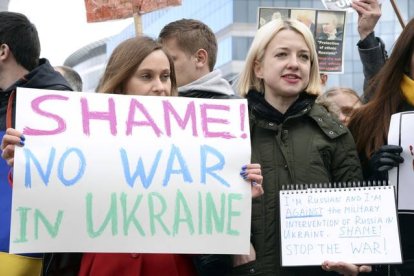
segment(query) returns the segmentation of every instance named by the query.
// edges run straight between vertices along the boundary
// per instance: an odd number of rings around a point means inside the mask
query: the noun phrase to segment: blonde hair
[[[321,103],[328,101],[330,97],[340,94],[347,94],[355,97],[356,100],[362,104],[362,101],[360,97],[356,91],[350,88],[344,87],[333,87],[329,89],[324,93],[317,98],[316,102]]]
[[[256,77],[254,70],[256,60],[257,62],[263,62],[265,52],[269,44],[278,33],[283,30],[292,30],[302,35],[306,44],[310,51],[310,59],[311,65],[309,82],[305,90],[308,94],[317,95],[321,94],[319,71],[319,67],[314,39],[312,34],[308,27],[296,19],[287,19],[283,20],[274,20],[267,23],[258,30],[255,36],[247,55],[246,61],[238,82],[237,85],[239,93],[242,97],[246,97],[250,89],[254,89],[264,94],[264,89],[263,80]]]
[[[357,108],[359,103],[360,107],[363,104],[360,97],[356,91],[350,88],[344,87],[332,87],[323,94],[319,96],[318,97],[315,102],[325,107],[328,111],[332,113],[337,117],[339,118],[339,115],[341,112],[340,108],[337,105],[332,99],[334,96],[342,94],[350,95],[350,96],[355,98],[355,102],[353,106],[353,108]]]

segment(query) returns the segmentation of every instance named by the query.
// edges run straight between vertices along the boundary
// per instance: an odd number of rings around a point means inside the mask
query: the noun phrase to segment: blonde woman
[[[363,175],[353,139],[349,131],[338,121],[328,114],[325,108],[315,103],[315,99],[320,93],[319,69],[313,36],[308,27],[296,20],[272,20],[258,30],[250,48],[238,85],[240,95],[248,99],[250,120],[252,151],[252,163],[260,163],[262,170],[264,195],[253,200],[251,240],[253,248],[250,258],[245,258],[244,265],[237,258],[237,266],[233,270],[233,275],[281,275],[285,276],[298,275],[319,275],[338,274],[323,270],[334,271],[348,275],[357,275],[360,271],[371,270],[368,266],[357,266],[340,262],[324,262],[323,269],[319,267],[281,268],[280,257],[279,190],[286,184],[322,183],[361,180]]]

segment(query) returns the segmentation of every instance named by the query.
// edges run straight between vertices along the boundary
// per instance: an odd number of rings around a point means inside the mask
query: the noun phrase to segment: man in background
[[[25,15],[18,13],[4,11],[0,13],[0,139],[2,138],[7,127],[14,127],[15,109],[15,96],[17,87],[60,90],[71,90],[70,86],[62,76],[57,72],[53,68],[46,59],[39,59],[40,53],[40,42],[36,28],[28,19]],[[15,255],[9,253],[10,224],[11,212],[12,187],[8,184],[8,174],[10,169],[2,158],[0,161],[0,275],[14,276],[27,275],[40,275],[41,267],[41,255],[37,254]]]
[[[217,56],[217,42],[214,32],[205,24],[197,20],[189,19],[182,19],[167,24],[161,31],[159,35],[159,39],[171,56],[174,62],[176,76],[179,96],[185,97],[225,99],[239,98],[235,94],[231,86],[227,80],[223,78],[219,69],[214,70]],[[194,262],[199,274],[203,276],[212,275],[218,276],[227,274],[230,270],[232,266],[232,260],[230,255],[199,255],[194,257]]]
[[[218,69],[214,70],[217,56],[217,41],[215,35],[207,25],[199,21],[191,19],[182,19],[170,23],[163,28],[159,35],[159,40],[165,47],[171,56],[174,62],[179,96],[202,98],[239,98],[234,95],[234,92],[228,81],[222,77],[222,73]]]
[[[81,77],[78,72],[73,69],[70,67],[62,65],[63,66],[54,66],[54,69],[62,75],[66,80],[74,91],[76,91],[81,92],[83,88],[83,82]]]

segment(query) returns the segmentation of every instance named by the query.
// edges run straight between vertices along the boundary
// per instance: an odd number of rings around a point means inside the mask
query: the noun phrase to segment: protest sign
[[[351,8],[352,0],[321,0],[325,8],[331,10],[344,10],[349,12],[353,11],[353,10],[352,6]]]
[[[65,92],[17,88],[16,128],[23,131],[26,138],[26,145],[15,152],[14,179],[10,249],[13,253],[36,252],[111,252],[248,254],[250,246],[250,231],[251,197],[250,185],[238,175],[242,166],[250,162],[250,141],[246,99],[219,100],[172,97],[131,96],[110,94]]]
[[[340,261],[357,264],[396,263],[402,263],[394,190],[393,186],[376,186],[370,187],[336,188],[280,191],[281,246],[282,254],[282,266],[302,266],[315,265],[320,266],[325,260]]]
[[[349,12],[353,12],[355,11],[352,7],[351,5],[353,1],[354,0],[321,0],[325,8],[331,10],[343,10]],[[382,0],[377,0],[379,4],[382,4]]]
[[[98,22],[117,19],[121,19],[131,17],[136,13],[141,14],[150,12],[167,7],[181,5],[181,0],[113,0],[84,0],[85,4],[87,18],[87,22]]]
[[[400,145],[403,149],[401,155],[404,159],[403,163],[389,171],[389,177],[391,184],[396,186],[398,191],[397,198],[399,213],[414,213],[414,203],[412,196],[414,193],[414,118],[414,112],[405,112],[394,114],[391,118],[388,136],[388,144],[393,145]]]
[[[322,73],[343,73],[344,69],[344,50],[343,48],[345,36],[346,11],[330,10],[296,9],[286,8],[264,7],[258,7],[258,28],[259,28],[271,20],[278,19],[284,19],[291,18],[296,19],[308,26],[315,39],[316,48],[318,56],[318,61],[321,74]]]

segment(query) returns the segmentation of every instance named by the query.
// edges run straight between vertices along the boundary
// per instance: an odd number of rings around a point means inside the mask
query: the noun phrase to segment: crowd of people
[[[73,69],[63,66],[53,66],[45,59],[40,59],[40,41],[35,27],[23,14],[0,11],[0,129],[4,134],[1,144],[2,158],[0,165],[0,275],[168,275],[172,276],[211,275],[279,275],[283,276],[320,275],[414,275],[414,240],[411,236],[414,226],[412,214],[398,214],[403,261],[400,265],[363,265],[327,260],[319,266],[285,267],[281,265],[279,193],[283,185],[294,183],[322,183],[388,179],[388,171],[404,162],[401,146],[386,143],[391,114],[414,110],[414,19],[410,20],[399,36],[389,58],[381,39],[375,36],[374,29],[381,15],[381,7],[377,0],[353,1],[352,6],[358,14],[359,49],[365,77],[363,96],[348,87],[333,87],[323,93],[314,36],[306,25],[295,19],[275,19],[258,28],[246,57],[235,91],[215,67],[217,55],[217,40],[211,29],[205,23],[191,19],[182,19],[169,23],[160,31],[158,39],[142,36],[125,40],[113,50],[95,92],[128,95],[182,97],[214,99],[247,99],[251,142],[251,162],[242,167],[240,174],[251,185],[252,195],[250,255],[98,253],[54,253],[17,255],[9,254],[10,216],[13,170],[15,148],[24,146],[27,138],[15,126],[16,87],[22,87],[71,91],[82,91],[82,80]]]

